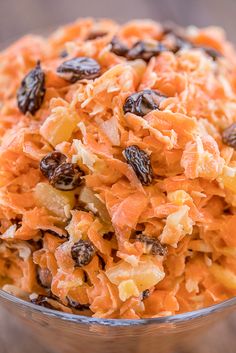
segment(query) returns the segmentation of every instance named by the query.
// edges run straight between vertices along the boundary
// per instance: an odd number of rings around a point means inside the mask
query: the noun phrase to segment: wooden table
[[[120,0],[116,1],[108,0],[96,0],[92,1],[78,0],[0,0],[0,12],[1,16],[0,27],[0,43],[6,42],[32,30],[43,28],[52,28],[62,23],[66,23],[78,17],[90,16],[99,17],[111,17],[119,21],[123,22],[131,18],[151,18],[162,21],[169,20],[185,25],[194,24],[201,26],[216,24],[225,27],[231,39],[235,41],[235,20],[236,0],[172,0]],[[31,337],[24,329],[11,320],[5,312],[0,311],[0,353],[50,353]],[[193,350],[189,350],[187,346],[184,351],[176,353],[236,353],[236,314],[228,320],[221,322],[206,335]]]

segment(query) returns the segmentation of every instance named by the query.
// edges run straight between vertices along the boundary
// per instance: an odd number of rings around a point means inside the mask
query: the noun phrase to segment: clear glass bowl
[[[188,348],[195,345],[200,335],[204,335],[215,321],[222,321],[222,319],[236,308],[236,297],[216,305],[199,310],[183,314],[153,319],[137,320],[128,320],[100,319],[64,313],[37,306],[22,300],[0,290],[0,305],[7,310],[12,317],[30,330],[32,334],[36,336],[45,347],[55,353],[120,353],[124,351],[128,353],[173,353],[185,346],[187,344]]]
[[[200,336],[208,332],[214,323],[221,321],[234,310],[236,309],[236,297],[222,302],[213,306],[190,312],[183,314],[152,319],[138,320],[129,320],[101,319],[69,314],[52,310],[32,304],[0,290],[0,304],[10,315],[14,321],[18,321],[19,325],[24,325],[29,331],[46,349],[56,353],[123,353],[174,353],[180,350],[187,345],[188,349],[195,346]],[[53,26],[51,30],[47,29],[34,30],[33,33],[42,35],[50,33],[54,28]],[[1,50],[5,48],[17,38],[0,45]]]

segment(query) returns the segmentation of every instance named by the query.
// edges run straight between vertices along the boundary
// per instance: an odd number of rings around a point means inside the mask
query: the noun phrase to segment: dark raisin
[[[142,117],[149,113],[151,111],[157,109],[159,109],[160,103],[167,97],[155,91],[148,89],[135,93],[128,97],[127,98],[123,107],[124,114],[129,112],[137,115]]]
[[[54,171],[53,175],[51,176],[49,180],[51,185],[55,188],[59,190],[70,191],[68,190],[73,190],[79,186],[81,184],[82,180],[81,178],[84,174],[82,170],[76,164],[70,163],[63,163],[57,167]]]
[[[63,58],[67,57],[68,55],[68,53],[65,49],[60,52],[60,57]]]
[[[97,61],[91,58],[87,57],[78,57],[73,59],[66,61],[60,65],[57,69],[57,71],[58,75],[67,81],[71,83],[75,83],[79,80],[88,79],[93,79],[101,75],[101,68]]]
[[[93,31],[91,32],[90,32],[86,39],[89,40],[94,40],[98,38],[104,37],[106,34],[107,36],[107,32],[101,31]]]
[[[42,268],[38,267],[37,276],[37,277],[39,283],[43,288],[47,288],[47,289],[51,287],[52,278],[52,274],[50,270],[47,268]]]
[[[108,232],[104,234],[103,235],[103,239],[110,241],[112,238],[114,234],[113,232]]]
[[[40,169],[43,175],[47,178],[51,178],[54,173],[55,169],[61,164],[66,161],[66,156],[63,154],[57,151],[53,151],[55,152],[48,153],[45,157],[44,156],[40,163]]]
[[[72,308],[80,311],[89,310],[89,306],[91,305],[87,304],[81,304],[73,300],[68,297],[67,296],[68,306]]]
[[[41,68],[40,62],[38,62],[35,68],[28,73],[23,80],[17,94],[18,107],[23,114],[25,114],[28,112],[34,115],[38,109],[40,109],[44,99],[46,89],[45,88],[45,75]]]
[[[139,41],[128,51],[127,56],[128,60],[142,59],[146,61],[149,61],[153,56],[157,56],[161,53],[168,50],[162,43],[158,42],[151,42]]]
[[[227,128],[223,131],[222,136],[223,143],[235,149],[236,151],[236,123],[233,123]]]
[[[50,309],[53,309],[54,311],[54,308],[48,301],[49,298],[45,296],[41,295],[38,295],[38,297],[34,299],[31,300],[31,303]]]
[[[81,239],[82,240],[80,240],[72,246],[71,251],[71,255],[73,260],[74,260],[76,268],[77,267],[82,267],[89,264],[91,261],[95,253],[95,249],[91,242],[89,241],[85,241]]]
[[[155,237],[149,237],[143,234],[137,234],[136,237],[136,241],[143,243],[147,246],[147,249],[150,254],[155,255],[166,256],[167,254],[167,248],[161,244],[159,240]]]
[[[153,177],[153,172],[150,159],[147,153],[139,148],[139,147],[134,145],[127,147],[124,151],[124,157],[126,158],[127,162],[133,169],[142,184],[147,185],[151,184]]]
[[[209,47],[201,47],[202,50],[215,61],[223,55],[220,52],[213,48]]]
[[[119,56],[124,56],[125,58],[129,50],[129,48],[119,40],[117,36],[114,36],[111,42],[111,49],[110,51],[115,54]]]
[[[143,291],[142,294],[142,298],[140,299],[144,300],[148,298],[150,294],[150,290],[148,289],[147,289]]]

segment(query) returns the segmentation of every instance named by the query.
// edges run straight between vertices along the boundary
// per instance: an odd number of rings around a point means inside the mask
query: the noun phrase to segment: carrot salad
[[[48,38],[32,35],[23,37],[0,54],[0,275],[2,289],[35,304],[56,310],[104,318],[134,319],[167,316],[199,309],[236,296],[236,54],[221,29],[214,27],[199,29],[195,27],[182,28],[172,25],[163,25],[149,20],[133,21],[121,26],[109,20],[84,19],[59,29]]]

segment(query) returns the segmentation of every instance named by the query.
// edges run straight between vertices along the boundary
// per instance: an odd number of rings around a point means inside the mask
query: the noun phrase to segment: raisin
[[[80,240],[72,246],[71,251],[71,255],[73,260],[74,260],[76,268],[77,267],[82,267],[89,264],[91,261],[95,253],[95,251],[94,247],[91,242],[87,241],[85,241],[81,239],[82,240]]]
[[[127,54],[129,50],[129,48],[119,40],[117,36],[114,36],[110,44],[111,44],[111,49],[110,51],[118,56],[122,56],[126,57]]]
[[[136,237],[136,241],[143,243],[147,246],[147,249],[150,254],[155,255],[166,256],[167,254],[167,248],[161,244],[159,240],[155,237],[149,237],[143,234],[137,234]]]
[[[223,131],[222,136],[223,143],[235,149],[236,151],[236,123],[233,123],[227,128]]]
[[[55,169],[53,174],[49,179],[50,184],[55,188],[59,190],[68,191],[73,190],[76,188],[81,184],[82,180],[81,178],[84,174],[82,170],[76,164],[70,163],[65,163],[65,162],[61,164]]]
[[[101,31],[94,31],[90,32],[86,39],[87,40],[95,40],[95,39],[103,37],[107,35],[107,32]]]
[[[42,268],[38,267],[37,276],[38,281],[40,285],[44,288],[49,288],[51,287],[52,277],[51,271],[47,268]]]
[[[73,300],[68,297],[67,296],[68,306],[72,308],[80,311],[89,310],[89,306],[91,305],[87,304],[81,304]]]
[[[75,83],[79,80],[88,79],[93,79],[101,75],[101,68],[97,61],[91,58],[87,57],[78,57],[70,60],[66,61],[60,65],[57,69],[57,71],[58,75],[67,81],[71,83]]]
[[[129,112],[137,115],[142,117],[149,113],[151,111],[157,109],[159,109],[160,103],[167,97],[155,91],[148,89],[135,93],[128,97],[127,98],[123,107],[124,114]]]
[[[142,294],[142,298],[140,299],[144,300],[147,299],[150,295],[150,291],[151,290],[147,289],[143,291]]]
[[[63,154],[57,151],[53,151],[55,152],[48,153],[45,157],[44,156],[40,163],[40,169],[43,175],[49,179],[54,173],[56,168],[61,164],[66,161],[66,156]]]
[[[153,177],[153,173],[151,165],[150,159],[147,153],[142,150],[137,146],[133,145],[128,147],[124,150],[124,157],[126,158],[127,162],[133,169],[142,184],[147,185],[151,184]]]
[[[41,68],[40,62],[38,62],[35,68],[28,73],[23,80],[17,94],[17,100],[19,109],[23,114],[30,113],[34,115],[38,109],[39,110],[43,102],[46,90],[45,87],[45,75]]]
[[[38,295],[38,297],[34,299],[31,300],[31,303],[50,309],[53,309],[54,311],[54,308],[48,301],[49,298],[45,296],[41,295]]]
[[[157,56],[161,53],[168,50],[162,43],[158,42],[151,42],[139,41],[128,51],[127,56],[128,60],[142,59],[146,61],[149,61],[153,56]]]

